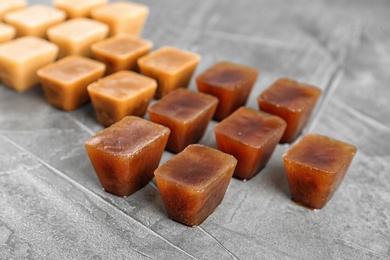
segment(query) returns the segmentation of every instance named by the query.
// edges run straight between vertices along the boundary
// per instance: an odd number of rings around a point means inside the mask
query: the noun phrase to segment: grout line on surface
[[[82,129],[88,133],[92,136],[93,135],[95,135],[95,132],[90,128],[79,120],[68,114],[65,114],[65,115],[68,119],[74,123]]]
[[[214,28],[218,23],[223,15],[226,6],[230,6],[227,4],[226,5],[226,0],[221,0],[217,2],[217,3],[213,13],[206,23],[206,28]],[[220,4],[223,2],[225,4]]]
[[[105,204],[114,208],[126,217],[130,219],[141,227],[146,229],[162,240],[168,244],[172,247],[188,256],[193,259],[198,259],[178,246],[174,244],[164,237],[155,231],[149,228],[141,222],[133,217],[129,215],[124,211],[118,207],[108,202],[103,198],[99,195],[91,191],[71,178],[66,175],[66,174],[47,163],[18,144],[9,138],[1,134],[0,133],[0,138],[1,138],[8,143],[12,145],[23,152],[24,152],[30,156],[44,166],[72,185],[81,190],[85,193],[89,194],[97,198],[102,200]]]
[[[232,258],[233,259],[237,260],[240,259],[229,250],[219,241],[213,236],[203,228],[201,226],[197,226],[198,230],[199,229],[206,235],[221,246]]]
[[[329,101],[333,93],[337,88],[339,86],[344,74],[344,70],[340,67],[338,67],[333,74],[327,84],[323,92],[322,97],[317,105],[316,111],[314,111],[315,115],[312,115],[312,119],[309,123],[304,130],[304,134],[305,134],[312,131],[316,124],[318,123],[320,116],[324,110],[326,105]]]
[[[348,112],[359,119],[364,122],[364,121],[373,126],[375,126],[379,128],[381,128],[387,131],[390,131],[390,127],[375,119],[359,110],[353,107],[352,107],[346,103],[336,99],[335,101],[334,99],[335,104]]]

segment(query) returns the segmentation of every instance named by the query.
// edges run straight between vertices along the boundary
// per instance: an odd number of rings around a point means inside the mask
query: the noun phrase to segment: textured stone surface
[[[290,1],[253,0],[239,1],[195,0],[139,1],[149,6],[150,14],[142,36],[152,41],[155,49],[168,44],[203,55],[195,76],[222,59],[258,68],[261,74],[249,98],[248,106],[257,109],[256,97],[278,77],[289,77],[321,87],[324,94],[311,122],[304,132],[316,132],[353,144],[359,149],[343,182],[327,206],[319,211],[310,211],[291,202],[281,155],[288,149],[289,145],[279,145],[265,168],[247,183],[233,178],[222,203],[201,226],[192,229],[168,219],[154,180],[142,190],[127,198],[120,198],[103,192],[82,144],[93,134],[103,128],[96,121],[92,105],[88,104],[72,112],[62,112],[47,104],[40,86],[21,94],[0,85],[0,259],[260,259],[390,259],[390,148],[388,141],[390,134],[390,94],[388,69],[390,65],[390,2],[385,0],[371,1],[333,1],[329,0],[315,1],[304,0]],[[216,147],[213,131],[216,122],[212,121],[200,143]],[[162,163],[173,156],[167,151],[163,156]],[[47,0],[29,2],[36,3],[52,4]],[[190,89],[197,90],[192,79]]]

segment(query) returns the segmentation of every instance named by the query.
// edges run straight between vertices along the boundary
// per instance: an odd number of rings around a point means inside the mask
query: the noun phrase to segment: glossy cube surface
[[[205,93],[215,96],[220,100],[215,114],[213,119],[222,120],[228,116],[238,108],[246,104],[248,97],[259,74],[257,70],[253,68],[229,62],[219,62],[196,77],[197,86],[199,91]]]
[[[189,226],[195,226],[199,225],[215,210],[222,200],[229,184],[237,162],[233,156],[226,154],[215,149],[200,145],[190,145],[180,153],[158,168],[154,173],[161,196],[168,214],[174,220]]]
[[[99,123],[107,127],[119,121],[126,116],[131,115],[143,117],[150,102],[153,97],[157,87],[157,84],[155,80],[131,71],[120,71],[97,81],[88,86],[88,91],[92,101]]]
[[[54,63],[48,65],[41,69],[37,73],[44,90],[45,95],[49,103],[54,106],[63,110],[68,111],[78,108],[81,105],[89,101],[89,95],[86,87],[91,83],[97,80],[104,75],[105,68],[104,64],[94,60],[80,56],[68,56]]]
[[[158,83],[158,88],[156,94],[156,98],[160,98],[174,90],[180,88],[187,88],[193,73],[200,60],[200,56],[194,53],[167,46],[159,49],[156,51],[142,57],[138,61],[138,65],[141,73],[145,75],[156,79]]]
[[[259,95],[258,100],[259,108],[268,113],[276,115],[284,119],[287,123],[287,127],[282,137],[281,142],[284,143],[290,143],[295,140],[302,130],[307,124],[318,100],[322,92],[319,88],[295,81],[295,80],[283,78],[277,81]]]
[[[250,179],[264,167],[270,158],[286,127],[286,123],[281,118],[249,108],[241,107],[232,114],[217,125],[214,130],[218,147],[218,149],[226,153],[233,155],[238,161],[236,169],[234,173],[234,177],[245,180]]]
[[[89,157],[101,184],[106,191],[118,196],[129,196],[143,187],[150,182],[153,177],[153,172],[158,166],[170,132],[168,128],[137,117],[130,116],[124,118],[119,122],[97,133],[85,142],[85,147]]]
[[[92,45],[92,51],[96,59],[106,64],[107,70],[107,74],[111,74],[118,71],[123,70],[129,70],[138,71],[137,60],[141,57],[149,53],[153,45],[150,41],[149,41],[132,36],[122,34],[101,41]]]
[[[217,106],[218,101],[215,97],[185,89],[177,89],[164,97],[149,107],[148,111],[151,122],[152,121],[168,127],[171,131],[167,146],[167,149],[176,153],[181,151],[190,144],[197,143],[205,133],[207,126],[213,115]]]
[[[343,179],[348,169],[357,150],[355,146],[324,136],[316,134],[308,134],[286,152],[283,157],[285,167],[291,194],[293,200],[298,203],[304,206],[315,209],[320,209],[324,207],[331,198]]]

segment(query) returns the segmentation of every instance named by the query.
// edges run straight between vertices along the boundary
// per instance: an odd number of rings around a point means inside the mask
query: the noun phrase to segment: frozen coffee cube
[[[121,34],[101,41],[92,45],[92,51],[96,59],[106,64],[107,69],[106,73],[109,74],[123,70],[129,70],[138,71],[137,60],[141,57],[149,53],[153,46],[151,42],[143,39],[128,35]]]
[[[200,56],[199,55],[172,47],[164,47],[152,53],[142,57],[138,61],[138,63],[141,73],[145,75],[156,79],[158,83],[158,88],[156,94],[156,98],[160,98],[178,88],[187,88],[189,82],[196,67],[200,60]]]
[[[224,153],[215,149],[200,145],[190,145],[180,153],[158,168],[154,173],[160,193],[169,217],[176,221],[189,226],[195,226],[199,225],[212,213],[213,213],[222,200],[229,184],[237,162],[233,156]]]
[[[126,116],[131,115],[143,117],[149,104],[155,93],[157,86],[157,84],[155,80],[131,71],[120,71],[97,81],[88,86],[88,91],[92,101],[99,123],[106,127],[111,125],[119,121]]]
[[[107,0],[54,0],[54,6],[59,9],[64,10],[62,11],[66,12],[68,18],[89,17],[92,10],[97,7],[104,5],[109,1]]]
[[[304,206],[315,209],[320,209],[325,206],[339,186],[345,175],[357,150],[354,146],[328,137],[316,134],[308,134],[286,152],[283,157],[292,199],[296,202]]]
[[[0,43],[6,42],[12,40],[16,35],[16,31],[14,27],[0,22]]]
[[[19,92],[27,90],[33,87],[39,83],[37,72],[39,69],[54,61],[58,53],[58,46],[40,38],[32,36],[27,36],[4,43],[0,45],[0,78],[3,84]]]
[[[34,36],[43,38],[47,39],[46,33],[47,29],[54,25],[58,24],[62,22],[67,18],[65,12],[47,6],[41,5],[36,5],[27,8],[11,12],[5,15],[4,18],[5,22],[15,27],[17,32],[17,37],[26,36]]]
[[[108,192],[120,196],[129,196],[143,187],[150,182],[153,177],[153,172],[158,166],[164,150],[170,132],[168,128],[137,117],[128,116],[110,127],[99,132],[86,141],[85,145],[88,155],[102,186]]]
[[[13,11],[21,9],[26,8],[27,4],[27,1],[25,0],[0,0],[0,21],[2,21],[4,17],[5,14]]]
[[[254,84],[259,74],[257,70],[253,68],[229,62],[219,62],[196,77],[196,81],[198,89],[201,92],[216,96],[220,100],[213,119],[222,120],[228,116],[238,108],[245,105]]]
[[[219,123],[214,129],[218,148],[221,151],[232,155],[236,158],[238,162],[234,173],[234,177],[245,180],[250,179],[264,167],[270,158],[286,127],[286,123],[281,118],[249,108],[241,107],[228,117]]]
[[[92,18],[105,23],[110,26],[110,31],[109,35],[111,36],[119,34],[127,34],[135,36],[140,36],[145,23],[149,14],[149,10],[147,6],[135,3],[127,2],[115,2],[99,7],[95,8],[91,13]]]
[[[58,45],[60,49],[59,58],[61,58],[70,55],[79,55],[89,57],[93,57],[91,49],[91,45],[107,37],[108,31],[108,26],[103,23],[86,18],[75,18],[66,21],[61,24],[56,25],[50,28],[47,32],[49,40]]]
[[[105,65],[99,62],[80,56],[68,56],[54,63],[48,65],[38,71],[38,76],[43,87],[46,98],[51,105],[66,111],[72,110],[77,108],[88,101],[89,101],[89,97],[87,87],[89,84],[97,80],[104,75]]]
[[[278,80],[266,90],[259,95],[258,100],[259,108],[268,113],[276,115],[284,119],[287,123],[287,127],[281,139],[281,143],[290,143],[295,140],[307,123],[322,92],[319,88],[289,79],[283,78]]]
[[[209,122],[213,115],[217,106],[218,100],[213,96],[184,89],[177,89],[164,97],[149,107],[148,112],[151,121],[168,127],[171,131],[167,146],[167,149],[176,153],[181,151],[190,144],[196,143],[201,139],[205,132]]]

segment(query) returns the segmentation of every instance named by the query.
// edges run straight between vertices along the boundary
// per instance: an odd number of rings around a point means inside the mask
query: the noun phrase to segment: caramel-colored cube
[[[153,44],[149,41],[132,36],[131,35],[123,35],[118,35],[99,42],[92,45],[92,51],[96,59],[106,64],[107,69],[106,73],[109,74],[123,70],[129,70],[138,71],[137,60],[141,57],[149,53],[152,48]]]
[[[172,47],[164,47],[152,53],[138,59],[138,63],[141,73],[148,76],[156,79],[158,83],[158,87],[155,98],[160,98],[178,88],[186,88],[200,60],[200,56],[199,55]]]
[[[4,17],[5,14],[13,11],[21,9],[26,8],[27,4],[27,1],[25,0],[0,0],[0,21],[2,21]]]
[[[88,91],[92,101],[99,123],[106,127],[111,125],[119,121],[126,116],[131,115],[143,117],[150,102],[153,97],[157,87],[157,84],[155,80],[131,71],[120,71],[97,81],[88,86]]]
[[[62,11],[66,12],[68,18],[90,17],[90,15],[91,11],[95,8],[103,5],[107,3],[109,1],[107,0],[54,0],[54,6],[59,9],[64,10]]]
[[[316,134],[308,134],[286,152],[283,156],[284,162],[292,199],[296,202],[304,206],[315,209],[320,209],[324,207],[331,198],[343,179],[348,169],[357,150],[355,146],[324,136]]]
[[[141,35],[144,25],[147,19],[149,13],[149,9],[147,6],[139,4],[127,2],[115,2],[99,7],[95,8],[91,13],[92,17],[97,20],[105,23],[109,25],[110,29],[110,36],[121,34],[128,34],[132,35],[137,36]]]
[[[226,153],[233,155],[238,161],[234,174],[235,178],[246,180],[250,179],[264,167],[270,158],[286,127],[286,123],[281,118],[246,107],[241,107],[228,117],[223,120],[214,128],[218,149]]]
[[[48,29],[47,33],[49,40],[58,45],[60,49],[59,58],[61,58],[70,55],[79,55],[89,57],[93,57],[91,49],[91,45],[107,37],[108,31],[108,27],[106,24],[86,18],[74,18],[52,27]]]
[[[12,40],[16,35],[16,31],[14,27],[0,22],[0,43],[6,42]]]
[[[104,75],[105,68],[105,64],[80,56],[68,56],[54,63],[48,65],[38,71],[38,76],[43,87],[46,98],[51,105],[66,111],[74,110],[89,100],[89,95],[86,87],[91,83],[97,80]]]
[[[33,87],[39,83],[37,72],[39,69],[54,61],[57,56],[58,50],[57,46],[43,39],[32,36],[28,36],[20,38],[0,44],[0,78],[3,84],[19,92],[27,90]]]
[[[158,166],[162,156],[170,131],[168,128],[140,118],[138,117],[128,116],[112,126],[101,131],[86,141],[85,146],[91,162],[95,170],[101,184],[107,192],[120,196],[129,196],[143,187],[150,182],[153,177],[153,172]]]
[[[171,132],[167,145],[167,149],[176,153],[181,151],[190,144],[197,143],[204,134],[209,123],[214,113],[218,103],[218,99],[213,96],[184,89],[177,89],[164,97],[149,107],[148,112],[151,121],[169,127]]]
[[[27,8],[15,11],[9,13],[4,16],[4,20],[9,24],[15,27],[17,32],[17,37],[26,36],[34,36],[43,38],[47,39],[46,33],[47,29],[54,25],[58,24],[62,22],[67,18],[65,12],[47,6],[41,5],[36,5]]]
[[[307,123],[322,92],[319,88],[302,83],[289,79],[283,78],[278,80],[272,85],[259,95],[258,100],[259,108],[264,111],[278,116],[284,119],[287,123],[287,127],[281,139],[281,143],[290,143],[295,140]]]
[[[168,214],[174,220],[189,226],[195,226],[199,225],[212,213],[222,201],[237,163],[237,160],[232,156],[209,147],[194,144],[189,146],[157,169],[154,173],[161,196]]]
[[[238,108],[245,105],[254,84],[259,74],[257,70],[253,68],[228,62],[219,62],[196,77],[196,81],[198,89],[201,92],[216,96],[220,100],[213,119],[222,120],[228,116]]]

